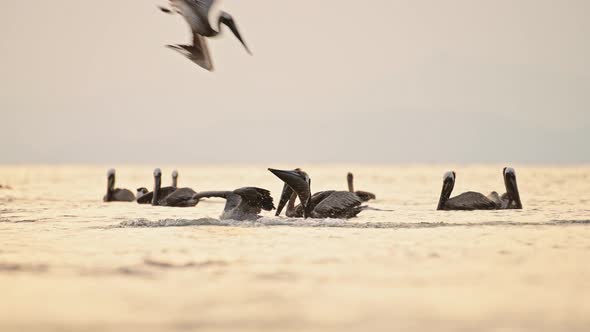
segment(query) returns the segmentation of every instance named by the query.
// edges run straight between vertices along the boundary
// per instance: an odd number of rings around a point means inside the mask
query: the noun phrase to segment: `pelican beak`
[[[504,168],[504,179],[506,190],[509,195],[510,200],[514,201],[514,209],[522,209],[522,205],[521,201],[515,173],[514,169],[510,168]],[[508,208],[511,208],[510,203]]]
[[[446,202],[447,202],[451,195],[454,187],[455,177],[455,172],[447,172],[444,177],[443,181],[443,185],[437,208],[437,210],[444,210],[444,206]]]
[[[273,169],[269,168],[268,170],[284,182],[288,186],[291,191],[284,188],[283,191],[283,195],[278,206],[282,209],[281,204],[283,200],[288,201],[290,194],[287,197],[286,193],[292,193],[293,190],[298,196],[305,210],[307,210],[311,196],[311,190],[309,184],[306,179],[301,173],[297,171],[281,170]]]
[[[307,184],[301,174],[295,171],[285,170],[281,170],[273,169],[269,168],[268,170],[284,182],[293,190],[298,194],[304,191],[308,188]]]
[[[218,22],[225,24],[232,32],[235,36],[242,44],[246,50],[251,56],[252,54],[242,37],[233,18],[233,17],[225,12],[221,14],[220,21]]]
[[[275,216],[279,216],[293,193],[293,189],[290,188],[288,184],[285,183],[283,189],[277,208],[277,210]]]
[[[113,175],[109,175],[108,178],[108,187],[111,191],[114,187],[115,181],[115,176]]]
[[[152,201],[152,205],[158,205],[159,196],[161,185],[161,175],[156,175],[154,178],[154,187]]]

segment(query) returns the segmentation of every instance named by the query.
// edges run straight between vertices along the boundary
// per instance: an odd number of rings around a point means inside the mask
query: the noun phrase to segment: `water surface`
[[[224,201],[211,199],[189,209],[143,206],[132,203],[102,203],[108,166],[0,166],[0,183],[13,188],[0,190],[0,330],[38,331],[57,330],[113,331],[128,330],[167,330],[336,331],[410,329],[428,330],[554,330],[585,331],[590,324],[590,208],[590,167],[515,167],[524,207],[523,211],[435,212],[444,172],[453,168],[457,173],[456,194],[467,190],[503,192],[502,165],[462,166],[407,166],[303,165],[313,178],[313,190],[346,189],[345,172],[355,171],[357,189],[375,192],[378,199],[369,205],[395,212],[366,211],[353,220],[294,220],[268,213],[256,222],[219,221]],[[269,188],[277,199],[283,184],[265,169],[269,166],[289,168],[302,165],[249,165],[241,166],[178,166],[181,186],[189,186],[197,190],[221,190],[253,185]],[[117,186],[132,189],[152,186],[152,166],[117,167]],[[171,167],[164,167],[164,184],[168,184]]]

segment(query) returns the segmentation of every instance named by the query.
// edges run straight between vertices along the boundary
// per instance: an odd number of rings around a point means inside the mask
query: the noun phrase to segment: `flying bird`
[[[183,16],[191,29],[192,35],[192,45],[168,45],[166,46],[180,53],[198,65],[207,70],[212,71],[214,68],[208,47],[206,38],[217,36],[221,33],[221,24],[227,26],[241,43],[249,54],[251,53],[240,33],[232,16],[224,11],[211,10],[215,7],[217,0],[169,0],[171,9],[160,7],[160,10],[166,13],[173,13],[173,11]]]

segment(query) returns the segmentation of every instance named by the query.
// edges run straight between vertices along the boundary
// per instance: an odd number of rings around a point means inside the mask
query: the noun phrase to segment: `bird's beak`
[[[108,187],[111,191],[114,187],[114,184],[115,180],[114,175],[113,177],[112,175],[108,177]]]
[[[444,209],[444,205],[449,198],[452,193],[454,186],[454,179],[449,177],[444,180],[442,189],[438,205],[437,210],[442,210]]]
[[[522,209],[522,205],[518,187],[515,174],[510,172],[505,172],[504,175],[504,179],[506,190],[510,197],[510,199],[514,201],[516,210],[517,209]]]
[[[229,17],[227,17],[222,21],[225,25],[229,27],[229,28],[235,36],[242,44],[246,50],[251,56],[252,54],[242,37],[233,18]]]
[[[269,168],[269,171],[283,181],[293,191],[297,194],[300,200],[305,209],[309,204],[311,197],[311,190],[309,185],[305,178],[298,172],[294,171],[273,169]],[[281,196],[281,202],[284,198],[288,200],[289,197],[285,197]],[[283,193],[284,195],[286,191],[284,188]]]
[[[161,187],[161,176],[155,176],[154,181],[155,179],[153,194],[152,201],[152,205],[157,205],[157,203],[159,199],[159,194]]]
[[[285,206],[294,192],[289,185],[285,183],[283,189],[277,208],[277,210],[275,216],[279,216],[281,214],[282,210]]]
[[[299,173],[295,171],[285,170],[280,170],[269,168],[268,170],[288,185],[293,190],[298,193],[300,191],[304,191],[307,187],[305,182]]]

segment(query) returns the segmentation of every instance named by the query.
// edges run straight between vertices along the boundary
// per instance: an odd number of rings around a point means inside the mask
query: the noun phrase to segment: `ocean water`
[[[224,202],[213,198],[186,209],[144,206],[133,203],[102,203],[108,166],[0,166],[0,184],[12,187],[0,192],[0,331],[367,331],[415,330],[432,331],[588,331],[590,319],[590,166],[515,166],[524,210],[459,212],[435,212],[445,170],[457,171],[456,194],[469,190],[503,193],[502,165],[438,165],[378,166],[356,165],[303,165],[179,166],[179,185],[201,190],[225,190],[254,185],[271,190],[277,202],[283,184],[265,169],[302,167],[311,175],[313,190],[346,189],[345,173],[353,170],[357,189],[374,192],[378,197],[368,205],[394,212],[366,211],[352,220],[311,220],[291,219],[267,213],[257,222],[219,221]],[[134,189],[141,186],[152,187],[152,167],[143,166],[117,166],[117,187]],[[164,186],[168,184],[172,166],[162,165]]]

